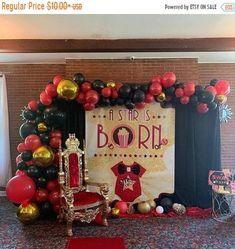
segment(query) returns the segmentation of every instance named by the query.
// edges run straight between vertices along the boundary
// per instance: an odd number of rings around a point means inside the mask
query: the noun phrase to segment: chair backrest
[[[84,176],[83,161],[84,151],[82,151],[79,147],[80,143],[78,139],[75,136],[75,134],[69,134],[69,138],[67,139],[65,143],[66,147],[67,148],[62,151],[60,148],[60,171],[62,170],[64,173],[64,184],[67,190],[72,188],[73,192],[77,192],[81,191],[85,189],[84,182]]]

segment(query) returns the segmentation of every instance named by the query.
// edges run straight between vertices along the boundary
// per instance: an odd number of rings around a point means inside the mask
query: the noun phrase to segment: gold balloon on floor
[[[32,203],[34,202],[30,203],[26,206],[24,207],[22,204],[18,207],[17,212],[17,217],[21,223],[22,222],[24,224],[29,224],[33,222],[38,218],[39,214],[39,208],[36,203]]]
[[[143,214],[149,213],[151,209],[150,204],[147,202],[142,202],[138,203],[138,204],[137,208],[140,213]]]
[[[52,163],[54,159],[54,154],[51,148],[47,146],[43,145],[36,149],[33,153],[33,162],[38,166],[46,167],[52,164]]]
[[[118,218],[120,214],[120,210],[117,208],[112,208],[111,213],[112,217],[114,218]]]
[[[149,204],[151,209],[155,208],[156,206],[156,204],[154,200],[148,200],[147,203]]]
[[[61,80],[57,87],[57,92],[59,96],[60,97],[67,100],[72,100],[76,98],[77,94],[77,92],[79,88],[76,82],[75,82],[71,80]]]

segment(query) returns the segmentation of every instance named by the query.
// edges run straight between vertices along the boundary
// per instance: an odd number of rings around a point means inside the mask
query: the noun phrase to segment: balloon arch
[[[66,119],[66,114],[59,109],[57,104],[61,101],[76,101],[84,107],[84,110],[89,111],[97,107],[123,105],[130,110],[135,108],[142,109],[148,104],[155,101],[161,103],[162,107],[173,106],[180,104],[186,105],[194,111],[201,113],[205,113],[226,102],[230,87],[228,81],[224,80],[217,80],[213,79],[207,86],[196,85],[191,81],[185,84],[177,80],[174,72],[167,72],[162,75],[153,76],[148,84],[122,84],[121,82],[96,80],[92,82],[86,81],[84,76],[80,73],[75,74],[73,80],[68,80],[59,75],[55,76],[40,95],[40,101],[32,100],[27,104],[29,105],[22,110],[22,115],[24,122],[20,127],[19,132],[22,142],[18,145],[17,149],[20,154],[16,157],[17,170],[15,176],[7,182],[6,191],[8,199],[17,205],[20,205],[17,212],[17,216],[21,222],[26,223],[32,222],[40,215],[49,215],[59,212],[59,188],[57,177],[58,156],[57,152],[62,139],[61,126]]]

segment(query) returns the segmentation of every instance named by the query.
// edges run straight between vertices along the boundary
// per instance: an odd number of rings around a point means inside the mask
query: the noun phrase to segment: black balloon
[[[50,138],[48,134],[47,133],[43,133],[39,135],[40,137],[41,142],[44,144],[48,144],[50,140]]]
[[[149,84],[147,83],[143,83],[145,84],[141,84],[140,89],[141,90],[145,93],[147,93],[149,89]]]
[[[141,90],[136,90],[133,95],[132,99],[133,103],[139,103],[144,101],[145,99],[145,93]]]
[[[211,86],[215,86],[218,80],[216,79],[212,79],[210,82],[210,84]]]
[[[165,90],[165,94],[168,96],[174,96],[175,88],[173,85],[172,87],[170,87],[166,89]]]
[[[17,163],[17,170],[26,170],[28,168],[27,164],[23,161],[21,161]]]
[[[163,198],[160,200],[160,204],[163,208],[165,213],[166,212],[169,212],[173,205],[173,203],[171,199],[167,197]]]
[[[184,84],[183,83],[178,81],[177,79],[174,85],[175,89],[179,88],[183,88],[184,86]]]
[[[135,211],[138,211],[138,203],[135,203],[131,206],[133,207]]]
[[[45,108],[45,106],[39,101],[37,101],[37,107],[39,111],[43,111]]]
[[[210,103],[209,103],[208,107],[210,108],[208,109],[215,110],[216,109],[218,105],[217,104],[216,102],[212,102]]]
[[[135,104],[130,100],[127,100],[125,103],[126,108],[130,110],[135,108]]]
[[[110,106],[114,106],[117,105],[117,99],[115,99],[111,98],[110,101]]]
[[[19,129],[19,133],[22,139],[25,139],[28,135],[33,134],[37,134],[37,132],[35,124],[30,122],[26,122],[22,124]]]
[[[127,84],[124,85],[120,87],[122,88],[119,89],[119,93],[120,97],[125,99],[129,97],[131,92],[131,87]]]
[[[29,166],[27,170],[28,177],[29,176],[32,178],[39,178],[41,175],[41,171],[39,167],[35,166]]]
[[[47,182],[46,178],[45,178],[41,176],[42,177],[39,177],[36,181],[36,187],[39,188],[46,188],[47,184]]]
[[[36,116],[36,112],[33,111],[28,109],[25,109],[22,111],[22,115],[24,119],[29,120],[35,120]]]
[[[199,102],[205,103],[208,104],[212,102],[213,100],[214,102],[214,96],[211,92],[204,90],[204,92],[203,90],[199,96]]]
[[[52,215],[53,213],[53,211],[52,206],[50,202],[47,201],[40,204],[40,214],[47,217]]]
[[[110,104],[110,99],[102,96],[101,97],[99,101],[98,105],[102,107],[109,106]]]
[[[196,85],[195,90],[195,95],[198,96],[202,93],[203,89],[204,88],[200,85]]]
[[[114,208],[116,204],[119,200],[114,200],[112,201],[110,206],[112,207],[110,208]]]
[[[102,80],[96,79],[98,80],[94,80],[92,83],[92,88],[98,92],[100,93],[105,86],[106,86],[104,82]]]
[[[73,79],[78,85],[83,83],[85,80],[85,79],[84,75],[80,73],[76,73],[75,75],[74,73]]]
[[[21,157],[23,161],[27,161],[26,162],[31,160],[32,158],[32,152],[30,151],[25,151],[21,153]]]
[[[47,124],[52,125],[54,125],[56,123],[57,119],[57,115],[58,111],[56,107],[52,107],[50,108],[46,108],[44,111],[44,120],[45,120]]]
[[[48,166],[45,170],[44,174],[45,174],[46,179],[50,180],[52,179],[56,179],[58,176],[58,170],[56,166],[54,165],[50,165],[52,166]]]
[[[121,98],[117,98],[116,101],[117,105],[121,106],[122,105],[125,103],[125,100]]]
[[[190,97],[190,99],[189,103],[193,106],[197,106],[198,102],[198,96],[194,95]]]
[[[130,85],[133,92],[134,91],[135,91],[139,89],[140,87],[140,85],[136,84],[132,84]]]

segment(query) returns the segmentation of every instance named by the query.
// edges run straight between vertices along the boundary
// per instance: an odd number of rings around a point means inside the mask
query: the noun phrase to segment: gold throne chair
[[[88,181],[88,171],[86,163],[86,159],[85,150],[81,150],[79,147],[80,144],[78,139],[75,136],[75,134],[69,134],[69,138],[65,142],[67,148],[62,150],[61,145],[59,151],[59,169],[58,178],[60,186],[60,195],[61,203],[60,213],[58,217],[61,223],[64,219],[67,223],[67,232],[68,236],[73,236],[72,226],[74,220],[89,223],[93,221],[100,212],[102,216],[102,223],[105,227],[108,225],[107,221],[107,217],[109,209],[108,192],[108,184],[104,183],[93,183]],[[89,192],[87,188],[88,185],[97,187],[100,193],[94,192]]]

